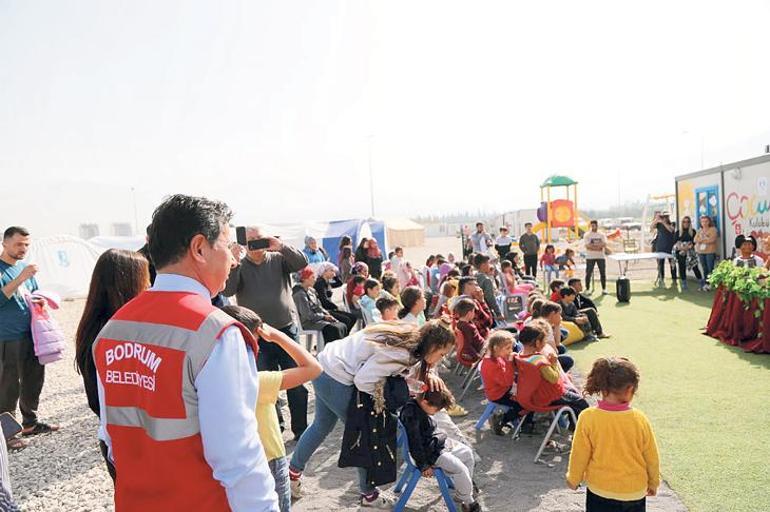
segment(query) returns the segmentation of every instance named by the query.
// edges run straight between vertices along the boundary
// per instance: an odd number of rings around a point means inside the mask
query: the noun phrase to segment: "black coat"
[[[373,397],[356,389],[349,403],[338,467],[361,467],[367,469],[367,481],[373,486],[384,485],[395,481],[397,477],[397,419],[394,412],[404,404],[408,398],[408,388],[403,378],[389,377],[385,389],[386,410],[379,414],[375,413]]]
[[[580,294],[576,294],[576,297],[574,303],[578,310],[589,308],[597,309],[595,303],[589,298],[584,295]]]
[[[339,309],[338,307],[331,299],[333,295],[333,289],[342,286],[342,280],[336,275],[331,283],[327,281],[323,277],[319,277],[316,281],[314,287],[321,304],[323,308],[329,311],[335,311]]]
[[[443,433],[437,431],[437,426],[432,417],[423,411],[415,399],[411,399],[402,409],[400,413],[400,419],[405,428],[409,444],[409,450],[417,468],[422,471],[434,465],[445,447],[446,437]]]

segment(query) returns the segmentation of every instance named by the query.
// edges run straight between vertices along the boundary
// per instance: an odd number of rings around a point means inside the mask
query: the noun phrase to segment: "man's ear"
[[[190,255],[192,256],[193,260],[199,263],[205,263],[206,260],[205,255],[205,251],[209,246],[208,240],[206,238],[203,234],[196,234],[192,239],[190,243],[189,250]]]

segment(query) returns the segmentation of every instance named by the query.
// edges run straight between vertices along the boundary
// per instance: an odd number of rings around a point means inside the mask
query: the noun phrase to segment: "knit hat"
[[[755,237],[751,235],[746,236],[742,234],[736,237],[735,242],[735,248],[740,249],[744,242],[749,242],[753,245],[753,250],[756,251],[758,246],[757,241]]]
[[[320,276],[327,272],[331,270],[336,274],[339,272],[338,267],[333,264],[329,262],[321,262],[316,268],[316,274]]]
[[[367,264],[363,262],[356,262],[352,268],[351,270],[351,274],[356,275],[360,275],[365,271],[369,272],[368,271],[369,269]]]
[[[313,268],[309,266],[305,266],[300,272],[299,275],[301,281],[302,281],[306,280],[315,275],[315,272]]]

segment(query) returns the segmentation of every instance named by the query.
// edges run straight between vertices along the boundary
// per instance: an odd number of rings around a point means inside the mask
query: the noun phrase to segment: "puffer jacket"
[[[31,294],[25,296],[31,315],[31,330],[35,353],[40,363],[44,365],[63,359],[65,346],[65,335],[57,322],[51,314],[51,310],[59,309],[60,299],[57,293],[38,290]],[[33,301],[33,299],[41,299],[46,303],[47,307]]]

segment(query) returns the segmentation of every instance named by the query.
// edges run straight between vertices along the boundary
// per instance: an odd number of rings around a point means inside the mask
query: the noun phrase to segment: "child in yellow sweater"
[[[625,358],[608,357],[596,360],[586,380],[585,392],[589,394],[602,394],[597,406],[586,410],[580,415],[574,435],[567,476],[568,486],[574,490],[584,481],[587,487],[586,512],[606,512],[622,510],[628,512],[646,511],[646,496],[655,496],[660,482],[659,455],[655,436],[650,422],[643,413],[629,406],[639,385],[639,372],[635,365]]]

